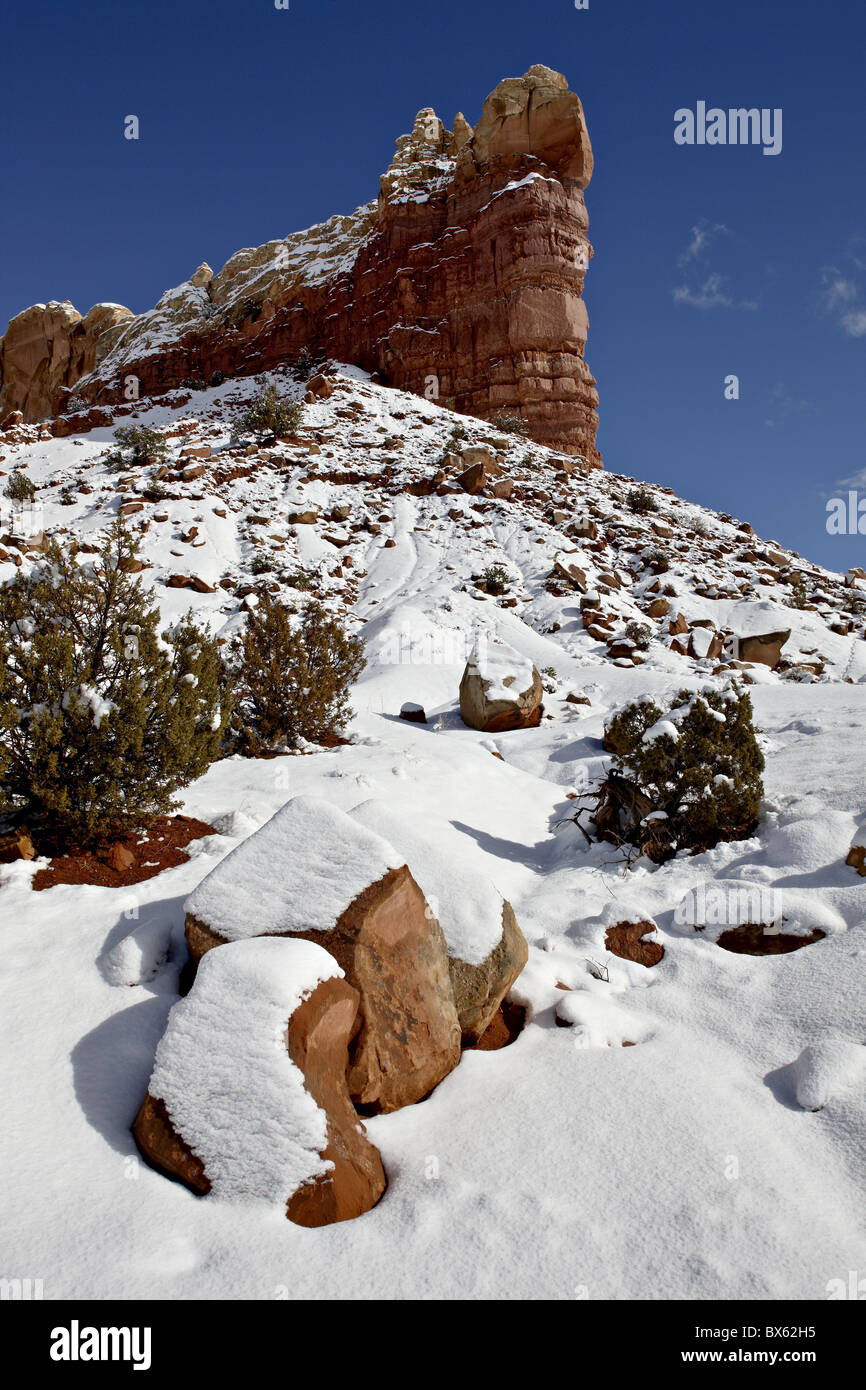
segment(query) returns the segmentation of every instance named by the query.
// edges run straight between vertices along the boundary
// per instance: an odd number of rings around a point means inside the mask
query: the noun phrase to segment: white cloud
[[[735,301],[725,289],[726,279],[717,273],[711,273],[699,287],[693,288],[687,285],[681,285],[673,289],[673,302],[701,309],[720,307],[754,310],[758,308],[758,302],[753,300]]]
[[[841,323],[846,332],[851,336],[857,338],[866,336],[866,309],[853,309],[842,316]]]
[[[850,477],[838,480],[834,485],[836,492],[843,489],[850,489],[859,490],[866,487],[866,468]]]
[[[826,312],[831,313],[848,304],[857,298],[858,288],[855,282],[847,278],[836,267],[824,267],[821,272],[821,289],[823,301],[823,306]]]
[[[697,259],[711,242],[717,237],[728,232],[727,227],[723,224],[711,224],[704,218],[699,223],[692,227],[692,239],[688,246],[679,259],[681,267],[687,264],[692,260]]]
[[[819,311],[834,318],[837,324],[850,338],[866,338],[866,309],[862,301],[862,277],[853,278],[844,271],[835,266],[824,266],[819,273]],[[864,263],[855,253],[854,248],[865,240],[861,235],[850,237],[846,257],[859,270],[864,269]]]

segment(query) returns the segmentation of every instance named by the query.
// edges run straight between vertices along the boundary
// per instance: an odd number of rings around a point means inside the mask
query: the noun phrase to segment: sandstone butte
[[[458,412],[494,420],[500,413],[522,415],[534,440],[601,466],[596,444],[597,386],[583,358],[589,323],[582,295],[585,271],[592,255],[584,197],[594,162],[582,105],[562,75],[538,64],[521,78],[503,80],[486,100],[475,131],[459,112],[450,131],[429,107],[418,113],[411,135],[401,136],[376,200],[346,215],[257,248],[238,251],[216,275],[204,263],[185,284],[165,293],[154,310],[135,316],[118,304],[98,304],[83,318],[69,302],[32,306],[12,320],[0,345],[0,419],[19,409],[27,422],[67,417],[56,432],[71,433],[102,423],[95,408],[123,402],[126,377],[137,377],[140,396],[160,396],[187,380],[257,373],[297,359],[303,348],[374,372],[386,385],[452,402]]]

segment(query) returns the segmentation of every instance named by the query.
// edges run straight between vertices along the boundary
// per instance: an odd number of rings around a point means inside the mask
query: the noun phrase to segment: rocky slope
[[[310,397],[298,435],[266,447],[230,440],[251,379],[150,402],[138,422],[164,430],[171,446],[164,468],[118,469],[108,461],[113,421],[81,438],[53,438],[42,425],[20,425],[0,439],[0,470],[23,469],[36,487],[35,506],[0,533],[0,583],[39,560],[50,532],[94,547],[121,509],[141,539],[141,576],[169,623],[190,607],[226,638],[268,586],[298,610],[315,594],[366,640],[368,664],[353,692],[349,742],[276,759],[223,758],[184,792],[183,812],[216,831],[192,842],[189,857],[143,882],[39,888],[40,859],[1,865],[0,1089],[17,1143],[9,1142],[4,1246],[10,1271],[45,1270],[45,1296],[170,1298],[403,1297],[822,1299],[863,1260],[864,1099],[845,1058],[861,1067],[866,879],[858,874],[866,831],[862,745],[864,573],[830,574],[734,519],[513,436],[345,368],[316,382],[269,374],[284,391]],[[196,1197],[138,1162],[131,1130],[186,969],[185,906],[290,800],[311,795],[380,832],[404,854],[437,921],[478,924],[485,901],[512,903],[529,958],[510,994],[526,1021],[511,1047],[469,1050],[424,1103],[374,1115],[364,1123],[388,1180],[383,1199],[358,1220],[305,1231],[273,1206]],[[760,822],[752,838],[628,870],[610,844],[586,843],[572,820],[576,797],[605,775],[604,727],[623,700],[725,683],[734,664],[749,685],[767,768]],[[515,649],[544,679],[544,711],[536,725],[491,733],[466,727],[458,712],[461,675],[476,643]],[[722,950],[723,927],[778,919],[802,949],[760,957]],[[272,854],[257,880],[294,886],[304,911],[322,905],[322,877],[284,874]],[[265,1081],[273,1050],[242,1028],[243,1049]],[[648,1153],[657,1176],[650,1188],[633,1177]],[[197,1052],[208,1087],[214,1083],[207,1037]],[[424,706],[426,723],[399,718],[406,701]],[[776,634],[786,636],[741,652],[738,640]],[[336,1122],[337,1095],[319,1091],[320,1104]],[[46,1180],[55,1169],[62,1141],[63,1183]],[[322,1044],[346,1047],[332,1026]],[[328,989],[321,1016],[341,1004]]]
[[[488,98],[474,132],[459,112],[450,131],[429,107],[418,114],[411,134],[401,137],[377,200],[349,215],[235,255],[215,276],[205,264],[185,284],[167,292],[152,311],[133,317],[117,306],[96,305],[83,321],[70,304],[35,306],[14,318],[0,347],[0,419],[15,410],[28,422],[66,414],[56,432],[71,433],[105,421],[93,408],[122,402],[131,376],[142,396],[159,396],[186,381],[258,372],[296,358],[303,349],[362,367],[400,389],[454,403],[458,410],[485,418],[516,412],[524,417],[534,439],[596,464],[597,392],[584,358],[588,321],[582,294],[590,248],[584,195],[594,160],[581,104],[564,77],[538,64],[522,78],[504,80]]]
[[[857,681],[866,675],[866,575],[834,575],[775,542],[758,539],[749,523],[681,500],[669,490],[582,465],[572,458],[424,400],[380,386],[355,369],[345,368],[303,384],[285,370],[269,377],[284,393],[308,399],[299,435],[269,447],[231,441],[237,412],[257,387],[247,379],[199,392],[175,394],[133,416],[125,406],[105,415],[120,424],[134,419],[165,430],[171,446],[169,461],[158,468],[117,470],[109,461],[110,429],[98,429],[82,438],[52,438],[47,426],[19,425],[0,435],[0,470],[24,469],[37,489],[32,509],[9,514],[0,543],[0,582],[37,557],[44,532],[93,540],[120,511],[142,539],[143,576],[170,619],[194,601],[216,627],[231,631],[264,588],[299,603],[309,588],[353,626],[365,626],[373,660],[410,669],[414,663],[459,664],[453,696],[476,632],[485,631],[523,651],[539,667],[587,672],[601,665],[720,676],[738,666],[748,681]]]

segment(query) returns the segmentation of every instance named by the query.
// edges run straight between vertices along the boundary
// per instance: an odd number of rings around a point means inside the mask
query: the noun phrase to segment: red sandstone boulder
[[[483,652],[476,650],[466,666],[460,686],[460,711],[462,719],[469,727],[486,732],[497,732],[537,726],[541,721],[543,689],[540,675],[532,663],[504,644],[486,644]]]
[[[325,802],[312,797],[296,797],[217,866],[186,902],[186,940],[194,963],[224,942],[262,935],[290,936],[316,942],[333,956],[360,997],[359,1025],[352,1042],[348,1078],[351,1097],[367,1113],[391,1111],[424,1098],[459,1061],[461,1032],[451,986],[447,949],[441,928],[404,861],[389,843]]]
[[[26,827],[20,827],[6,834],[0,835],[0,863],[9,863],[21,860],[29,861],[35,857],[35,849],[29,832]]]
[[[574,589],[583,594],[587,593],[588,583],[585,571],[577,565],[566,555],[559,555],[555,561],[551,578],[566,584],[570,589]]]
[[[349,1047],[360,999],[326,951],[306,941],[264,938],[230,944],[205,960],[189,996],[174,1007],[158,1049],[149,1088],[132,1128],[137,1145],[149,1163],[201,1194],[212,1193],[226,1200],[278,1202],[295,1224],[316,1227],[356,1217],[375,1205],[387,1185],[378,1152],[369,1142],[349,1098],[346,1077]]]
[[[528,961],[528,946],[510,904],[475,866],[476,845],[447,821],[431,826],[429,817],[417,825],[378,799],[371,799],[352,809],[350,816],[389,841],[407,861],[442,929],[448,951],[450,978],[464,1047],[475,1046],[490,1027],[509,992]]]
[[[738,660],[765,665],[773,669],[779,664],[783,647],[790,637],[790,630],[739,638],[737,648]]]

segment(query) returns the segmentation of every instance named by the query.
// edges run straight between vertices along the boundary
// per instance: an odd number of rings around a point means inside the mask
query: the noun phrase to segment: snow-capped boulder
[[[425,815],[422,829],[378,799],[370,799],[350,812],[351,817],[388,840],[404,857],[442,929],[448,952],[450,977],[464,1046],[475,1045],[492,1022],[506,996],[528,961],[528,946],[510,904],[470,859],[477,846],[446,821],[433,822]]]
[[[369,1142],[350,1102],[346,1080],[349,1044],[359,1004],[359,994],[344,980],[341,968],[321,947],[306,941],[263,938],[229,944],[203,961],[191,994],[174,1006],[157,1052],[148,1091],[132,1129],[143,1156],[158,1169],[195,1190],[233,1201],[276,1203],[285,1207],[289,1219],[302,1226],[320,1226],[356,1217],[376,1204],[386,1185],[379,1153]]]
[[[836,1038],[827,1038],[808,1046],[803,1050],[794,1065],[796,1098],[802,1108],[814,1111],[822,1109],[841,1091],[859,1082],[866,1073],[866,1046]]]
[[[499,732],[537,726],[541,721],[543,688],[540,675],[533,663],[505,644],[485,642],[483,650],[477,648],[468,661],[460,685],[460,711],[463,721],[471,728],[486,732]]]
[[[171,922],[162,920],[155,920],[140,924],[113,946],[102,963],[103,974],[108,983],[117,986],[136,986],[147,982],[156,977],[168,957],[171,941]]]
[[[274,817],[233,851],[206,877],[186,902],[186,939],[194,961],[226,942],[267,935],[298,937],[317,942],[337,959],[349,982],[361,994],[360,1027],[350,1052],[349,1089],[354,1101],[370,1113],[392,1111],[424,1098],[459,1062],[461,1033],[449,973],[448,954],[442,930],[403,858],[388,842],[324,800],[303,795],[287,803]]]

